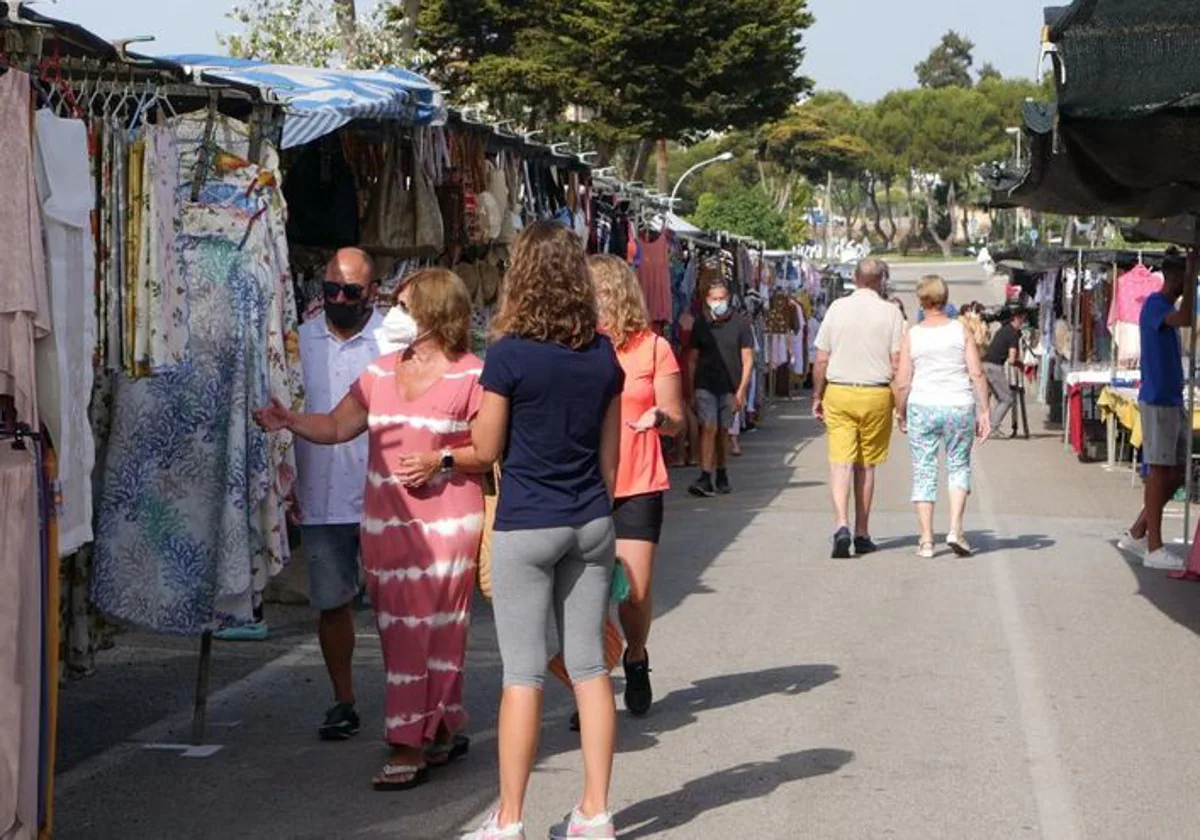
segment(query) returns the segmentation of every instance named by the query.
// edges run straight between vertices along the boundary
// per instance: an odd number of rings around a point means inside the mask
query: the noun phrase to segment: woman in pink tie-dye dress
[[[374,361],[331,415],[295,415],[275,404],[259,413],[259,422],[269,431],[285,428],[315,443],[339,443],[369,432],[368,472],[361,529],[361,547],[369,595],[375,611],[386,671],[385,738],[394,752],[373,783],[378,790],[405,790],[426,782],[429,769],[466,751],[463,675],[476,563],[483,523],[483,497],[479,475],[486,469],[476,457],[469,430],[480,405],[482,361],[467,352],[470,305],[466,287],[456,275],[444,270],[426,270],[411,277],[400,294],[397,308],[384,323],[388,339],[407,349]]]

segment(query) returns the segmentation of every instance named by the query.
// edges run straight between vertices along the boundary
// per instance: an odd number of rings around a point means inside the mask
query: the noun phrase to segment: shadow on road
[[[785,667],[749,673],[723,675],[696,681],[690,688],[676,691],[657,701],[650,715],[641,719],[623,718],[619,752],[634,752],[655,747],[658,743],[658,736],[681,729],[696,722],[702,713],[740,705],[773,695],[798,696],[839,678],[840,674],[836,665],[823,664]]]
[[[1200,592],[1195,581],[1171,578],[1167,572],[1145,568],[1140,557],[1119,552],[1116,541],[1110,541],[1113,547],[1130,566],[1138,582],[1138,594],[1148,600],[1165,615],[1178,624],[1200,635]],[[1183,547],[1175,546],[1168,550],[1182,553]]]
[[[992,531],[968,531],[968,538],[975,550],[976,556],[980,556],[1011,551],[1042,551],[1052,548],[1058,543],[1047,535],[999,535]]]
[[[787,784],[837,772],[854,760],[854,753],[848,750],[821,748],[790,753],[769,761],[746,763],[687,782],[676,792],[640,802],[626,809],[615,817],[616,824],[630,827],[619,835],[624,840],[649,837],[687,825],[705,813],[736,803],[764,798]]]

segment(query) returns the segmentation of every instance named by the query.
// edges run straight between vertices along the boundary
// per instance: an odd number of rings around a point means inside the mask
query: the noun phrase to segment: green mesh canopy
[[[1100,215],[1159,219],[1200,212],[1200,0],[1077,0],[1071,7],[1047,8],[1045,18],[1057,53],[1055,57],[1057,104],[1031,104],[1026,108],[1024,132],[1031,159],[1027,169],[1018,173],[998,168],[984,174],[993,189],[993,207],[1020,207],[1069,215]]]
[[[1200,3],[1195,0],[1077,0],[1071,6],[1046,9],[1045,17],[1056,52],[1058,104],[1062,114],[1071,118],[1134,119],[1163,109],[1194,108],[1200,105]]]

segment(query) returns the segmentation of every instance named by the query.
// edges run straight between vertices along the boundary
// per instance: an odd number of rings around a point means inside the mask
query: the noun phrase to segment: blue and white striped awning
[[[212,55],[182,55],[168,57],[185,67],[189,73],[211,83],[224,82],[258,88],[268,97],[282,103],[286,113],[282,144],[283,148],[298,146],[320,138],[357,119],[391,120],[414,126],[439,125],[446,121],[446,109],[441,91],[428,79],[406,70],[392,68],[364,71],[277,65]]]

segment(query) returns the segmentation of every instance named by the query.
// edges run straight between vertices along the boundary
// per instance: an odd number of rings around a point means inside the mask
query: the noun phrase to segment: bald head
[[[869,258],[859,262],[855,274],[856,287],[875,290],[881,294],[889,274],[889,269],[887,263],[881,260]]]
[[[336,253],[327,267],[323,291],[325,316],[331,330],[343,339],[348,339],[358,334],[367,322],[373,309],[376,289],[374,260],[366,252],[358,248],[343,248]]]
[[[327,267],[326,279],[344,284],[349,283],[370,287],[375,279],[375,267],[373,258],[364,250],[354,247],[347,247],[337,251]]]

